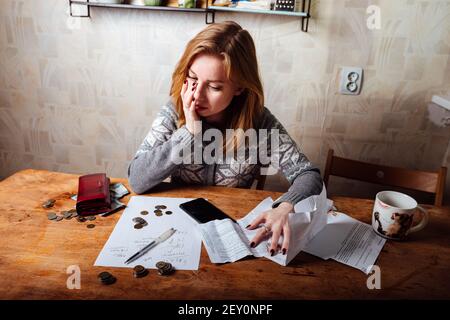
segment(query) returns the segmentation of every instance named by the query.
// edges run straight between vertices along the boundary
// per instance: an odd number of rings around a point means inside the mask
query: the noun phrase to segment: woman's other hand
[[[263,240],[270,237],[270,245],[268,250],[272,256],[278,252],[278,243],[281,235],[283,235],[283,241],[281,247],[282,254],[286,254],[289,247],[290,232],[288,215],[293,209],[293,205],[287,202],[282,202],[278,207],[264,212],[254,219],[251,224],[247,226],[247,229],[252,230],[258,228],[260,229],[251,241],[250,247],[255,247]]]

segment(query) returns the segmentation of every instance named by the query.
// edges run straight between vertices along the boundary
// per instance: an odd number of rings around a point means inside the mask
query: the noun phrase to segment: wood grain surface
[[[23,170],[0,182],[0,299],[406,299],[450,299],[450,207],[441,208],[426,206],[430,212],[430,221],[425,230],[413,235],[405,242],[387,241],[376,263],[381,269],[381,290],[369,290],[366,284],[368,276],[360,271],[331,260],[326,261],[302,252],[286,268],[263,258],[246,258],[234,263],[212,265],[203,246],[199,269],[195,271],[177,271],[170,277],[158,276],[154,269],[146,278],[134,279],[131,268],[109,268],[93,266],[95,260],[123,211],[104,218],[99,217],[93,222],[97,227],[90,229],[75,219],[56,222],[47,219],[47,211],[68,210],[74,206],[74,201],[70,199],[70,195],[77,192],[78,175],[36,170]],[[149,196],[168,197],[205,197],[224,211],[237,218],[244,216],[267,196],[278,197],[280,193],[265,191],[206,186],[184,187],[166,184],[153,191]],[[363,199],[333,198],[338,209],[364,222],[370,223],[373,201]],[[66,282],[69,276],[66,271],[70,265],[79,265],[81,272],[81,289],[67,289]],[[109,271],[116,276],[117,282],[110,286],[101,285],[96,277],[100,271]],[[54,209],[42,209],[42,203],[49,198],[56,199]],[[111,179],[111,182],[122,182],[129,188],[126,179]],[[122,199],[127,203],[132,194]]]

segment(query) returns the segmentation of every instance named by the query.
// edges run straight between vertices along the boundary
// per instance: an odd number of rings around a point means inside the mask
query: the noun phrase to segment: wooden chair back
[[[331,175],[388,186],[405,188],[435,194],[435,200],[434,204],[437,206],[442,206],[447,168],[442,166],[437,172],[422,171],[372,164],[334,156],[334,152],[331,148],[328,152],[327,160],[323,179],[326,186],[328,186],[329,176]]]

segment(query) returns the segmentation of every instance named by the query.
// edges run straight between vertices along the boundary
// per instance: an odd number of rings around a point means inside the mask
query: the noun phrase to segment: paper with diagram
[[[201,237],[191,219],[179,208],[179,204],[193,199],[190,198],[179,198],[132,196],[127,206],[96,260],[94,266],[127,267],[132,267],[139,264],[147,268],[155,268],[156,262],[161,261],[170,262],[177,270],[198,270],[201,248]],[[168,239],[154,247],[146,254],[129,265],[124,264],[127,259],[170,228],[175,228],[176,232]],[[140,229],[135,229],[133,218],[140,217],[146,220],[147,224]],[[155,207],[159,205],[166,206],[159,216],[154,213]],[[140,211],[147,211],[149,214],[142,215]]]

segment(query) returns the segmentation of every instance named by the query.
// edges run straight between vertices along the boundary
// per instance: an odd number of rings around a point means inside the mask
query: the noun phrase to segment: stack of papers
[[[328,219],[327,224],[323,230],[312,239],[304,251],[326,260],[331,259],[356,268],[369,275],[376,260],[387,239],[381,237],[375,233],[371,225],[359,221],[343,213],[331,211],[328,215]]]
[[[326,198],[326,191],[324,186],[321,194],[307,198],[297,204],[294,208],[295,213],[289,214],[289,223],[291,230],[290,246],[286,255],[279,252],[272,257],[268,251],[270,239],[265,239],[255,248],[251,248],[249,244],[259,229],[249,230],[244,228],[249,224],[261,213],[271,209],[273,201],[271,198],[266,198],[246,216],[234,223],[229,219],[211,221],[198,226],[211,262],[216,263],[234,262],[246,256],[265,257],[285,267],[301,250],[326,260],[332,259],[360,270],[367,274],[369,274],[386,240],[375,233],[371,225],[363,223],[342,213],[332,211],[333,202]],[[283,239],[281,236],[278,244],[282,244]]]
[[[251,255],[258,257],[265,257],[281,265],[286,266],[300,251],[304,249],[312,238],[325,227],[327,219],[327,213],[332,206],[332,201],[327,199],[325,187],[324,186],[321,194],[316,196],[312,196],[296,204],[294,208],[295,213],[289,214],[289,222],[291,230],[290,248],[285,256],[280,252],[271,257],[267,249],[269,245],[269,239],[265,239],[255,248],[250,248],[250,241],[259,230],[247,230],[245,227],[253,221],[259,214],[272,208],[273,201],[270,197],[264,200],[246,216],[235,223],[228,219],[211,221],[207,223],[198,225],[205,246],[211,261],[214,263],[234,262],[246,256]],[[284,239],[280,237],[280,245]]]

